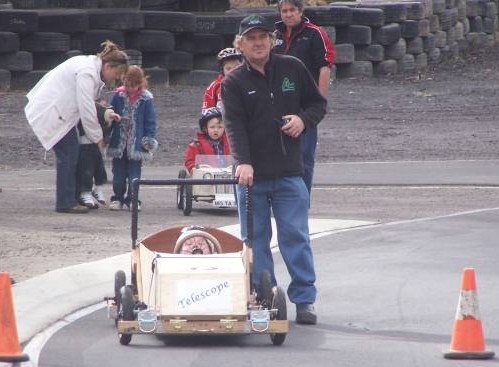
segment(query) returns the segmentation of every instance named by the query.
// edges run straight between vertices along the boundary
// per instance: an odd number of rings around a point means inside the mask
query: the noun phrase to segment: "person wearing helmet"
[[[200,131],[197,132],[197,139],[194,140],[186,147],[185,160],[184,164],[190,174],[195,165],[195,158],[197,154],[206,155],[230,155],[230,150],[222,119],[222,114],[220,109],[216,107],[212,107],[205,110],[200,119],[199,124]]]
[[[221,101],[220,86],[222,81],[227,74],[242,63],[242,56],[240,52],[234,48],[225,48],[218,53],[217,57],[217,61],[220,73],[214,81],[206,88],[203,100],[202,109],[203,114],[207,108],[216,107],[221,108]]]

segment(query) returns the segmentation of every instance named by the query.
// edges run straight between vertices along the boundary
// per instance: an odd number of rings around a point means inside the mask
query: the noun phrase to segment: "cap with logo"
[[[271,28],[268,26],[266,18],[260,15],[256,15],[254,14],[246,17],[240,22],[239,33],[239,35],[243,35],[250,31],[254,29],[261,29],[265,30],[269,32],[272,32]]]

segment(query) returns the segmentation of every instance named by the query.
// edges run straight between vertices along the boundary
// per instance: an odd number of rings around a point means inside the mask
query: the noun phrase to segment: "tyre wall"
[[[0,9],[0,90],[29,89],[49,70],[66,59],[76,55],[97,53],[102,42],[109,39],[122,46],[129,55],[132,63],[142,65],[149,76],[150,83],[165,86],[172,84],[207,85],[217,74],[215,56],[220,49],[231,45],[241,19],[249,12],[260,12],[271,23],[277,20],[276,8],[265,8],[232,10],[223,15],[195,15],[191,13],[179,12],[127,9],[52,9],[32,10]],[[494,46],[497,40],[498,19],[497,2],[486,0],[435,0],[392,2],[376,0],[354,2],[342,2],[320,7],[306,7],[305,14],[313,22],[324,27],[336,45],[337,53],[333,76],[338,78],[363,77],[401,73],[415,73],[423,70],[429,65],[439,63],[462,53],[480,51]]]

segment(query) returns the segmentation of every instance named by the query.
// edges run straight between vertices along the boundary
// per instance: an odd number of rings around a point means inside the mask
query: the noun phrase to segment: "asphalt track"
[[[487,346],[496,350],[499,343],[499,316],[495,311],[499,302],[499,274],[497,270],[499,208],[492,208],[447,216],[373,225],[367,223],[339,222],[340,227],[317,227],[313,242],[320,296],[317,303],[320,320],[317,326],[305,327],[292,324],[286,341],[281,348],[272,347],[267,336],[255,336],[240,338],[169,338],[165,341],[149,336],[134,336],[130,348],[118,345],[115,329],[99,305],[78,315],[70,315],[74,311],[97,302],[107,280],[107,289],[111,289],[114,270],[127,269],[128,259],[126,255],[104,260],[100,277],[85,278],[91,274],[85,267],[95,268],[95,264],[82,264],[75,273],[68,269],[58,270],[16,285],[14,291],[21,341],[32,340],[25,350],[33,357],[29,365],[50,366],[98,366],[105,360],[107,366],[148,365],[166,360],[178,366],[213,365],[231,365],[235,358],[241,361],[240,365],[293,365],[309,362],[313,356],[314,366],[331,365],[331,357],[342,366],[412,366],[449,364],[441,356],[441,349],[448,347],[460,283],[461,271],[466,265],[476,268],[481,311]],[[499,185],[498,161],[431,162],[379,163],[378,167],[349,164],[335,166],[333,181],[338,185],[392,185]],[[68,284],[60,289],[61,294],[51,294],[50,298],[67,300],[47,314],[39,306],[43,301],[43,292],[36,293],[37,283],[50,281],[51,277]],[[277,255],[278,278],[286,281],[287,275]],[[48,319],[52,329],[31,338]],[[294,309],[288,304],[288,319],[294,320]],[[316,177],[318,185],[329,178]],[[79,274],[68,278],[67,274]],[[93,310],[91,314],[77,318]]]

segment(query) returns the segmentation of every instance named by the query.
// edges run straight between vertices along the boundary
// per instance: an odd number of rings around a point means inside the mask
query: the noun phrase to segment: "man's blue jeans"
[[[134,179],[141,177],[141,173],[142,161],[131,160],[127,158],[126,150],[123,154],[122,158],[113,158],[112,162],[113,184],[114,195],[111,197],[111,201],[119,201],[129,207],[132,199],[132,189],[131,185]]]
[[[315,154],[318,138],[318,130],[316,126],[312,128],[307,128],[305,132],[301,136],[302,154],[304,169],[303,179],[307,187],[309,194],[311,193],[313,179],[315,160]]]
[[[56,167],[56,209],[64,209],[71,208],[77,205],[76,196],[76,169],[78,161],[79,151],[79,144],[77,130],[76,128],[72,128],[53,148],[57,160]]]
[[[253,252],[253,262],[252,283],[256,286],[259,280],[259,275],[262,270],[266,269],[270,272],[273,284],[276,284],[272,254],[269,244],[272,236],[271,217],[271,212],[273,212],[276,224],[279,248],[291,278],[287,293],[290,301],[296,304],[314,303],[316,298],[315,275],[312,251],[311,252],[308,222],[309,196],[302,177],[285,177],[272,180],[255,181],[251,188],[252,192],[253,234],[251,241]],[[237,192],[239,205],[238,209],[241,226],[241,236],[244,241],[247,237],[247,219],[245,203],[245,186],[237,185]]]

